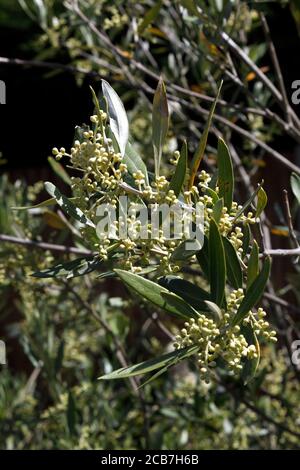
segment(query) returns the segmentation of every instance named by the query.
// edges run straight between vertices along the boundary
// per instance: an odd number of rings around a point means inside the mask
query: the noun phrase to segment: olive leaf
[[[67,214],[83,224],[94,228],[95,226],[93,222],[85,216],[85,214],[79,208],[74,205],[72,201],[62,194],[56,186],[50,182],[45,182],[44,186],[49,195],[56,200],[57,203]]]
[[[62,165],[52,157],[48,157],[48,161],[50,165],[53,170],[63,181],[65,183],[70,186],[71,186],[71,179],[70,177]]]
[[[266,285],[269,278],[271,265],[271,261],[270,257],[266,257],[261,271],[260,272],[247,290],[245,296],[240,305],[237,312],[232,321],[232,326],[239,324],[253,307],[258,303],[264,291]]]
[[[218,100],[223,82],[222,81],[218,90],[217,95],[211,106],[205,127],[192,161],[191,166],[191,171],[189,183],[188,187],[191,189],[194,183],[196,175],[204,154],[207,142],[208,135],[216,105]]]
[[[162,78],[160,78],[157,88],[154,95],[152,117],[152,140],[154,152],[155,176],[158,177],[159,175],[162,151],[162,148],[167,135],[169,123],[169,112],[165,86]]]
[[[115,268],[115,271],[120,278],[126,285],[137,293],[144,299],[148,300],[156,306],[166,310],[167,312],[183,319],[188,319],[194,316],[194,313],[187,307],[183,312],[183,302],[188,305],[184,300],[177,296],[180,300],[176,303],[172,297],[172,301],[168,298],[168,294],[172,294],[170,291],[158,284],[133,273]]]
[[[227,278],[230,284],[236,289],[241,288],[243,284],[243,275],[240,261],[237,254],[235,249],[230,241],[224,236],[222,239],[225,252],[226,266],[227,274]]]
[[[173,190],[176,196],[180,196],[179,195],[181,191],[185,180],[187,169],[187,161],[188,157],[187,153],[187,144],[185,140],[180,151],[180,156],[174,173],[171,179],[169,187],[170,190]]]
[[[290,181],[291,186],[293,193],[296,198],[299,205],[300,205],[300,176],[295,173],[292,173]]]
[[[118,95],[108,82],[102,79],[102,90],[103,94],[107,101],[108,107],[109,120],[111,129],[117,141],[120,151],[121,155],[124,156],[127,142],[129,135],[129,125],[127,115],[123,104],[121,100]]]
[[[225,206],[230,211],[232,204],[233,199],[234,183],[234,179],[232,162],[229,150],[223,139],[219,138],[218,145],[218,151],[217,155],[218,161],[218,175],[219,197],[223,197]]]
[[[266,193],[262,187],[261,187],[258,192],[257,197],[257,203],[255,217],[258,219],[265,208],[267,204],[267,197]]]
[[[226,271],[225,253],[222,238],[219,232],[218,226],[212,218],[210,222],[209,241],[209,267],[210,277],[211,299],[214,302],[220,307],[224,298],[225,293]]]
[[[247,288],[251,287],[250,286],[256,278],[258,274],[259,270],[259,249],[256,240],[254,240],[248,262],[247,273]]]
[[[124,367],[104,375],[99,378],[101,380],[122,379],[138,375],[143,375],[166,366],[170,366],[197,353],[198,347],[193,345],[186,348],[179,349],[170,353],[165,354],[129,367]]]

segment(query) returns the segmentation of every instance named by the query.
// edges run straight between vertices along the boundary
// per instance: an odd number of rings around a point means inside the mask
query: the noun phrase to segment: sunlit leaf
[[[147,169],[145,164],[137,152],[132,144],[128,141],[126,145],[125,154],[123,158],[123,161],[127,166],[128,171],[131,175],[136,172],[141,171],[145,177],[145,181],[146,185],[149,185],[149,182]]]
[[[293,193],[296,198],[299,205],[300,205],[300,176],[295,173],[292,173],[290,182]]]
[[[107,101],[108,105],[109,120],[111,129],[114,134],[119,146],[120,152],[123,157],[125,153],[125,150],[129,135],[129,127],[127,115],[123,104],[117,93],[115,91],[109,84],[109,83],[102,79],[102,88],[103,94]]]
[[[138,275],[124,270],[116,269],[115,271],[117,274],[126,285],[132,289],[137,293],[144,299],[148,300],[148,301],[172,314],[184,319],[188,319],[191,317],[185,311],[184,314],[178,306],[174,305],[174,302],[169,302],[166,296],[162,295],[172,293],[165,288],[154,282],[144,278]]]
[[[261,187],[258,192],[257,197],[257,203],[255,217],[258,219],[265,208],[267,204],[267,197],[266,193],[262,187]]]
[[[67,214],[83,224],[90,226],[94,228],[95,226],[93,222],[89,220],[81,210],[73,204],[70,199],[63,195],[55,185],[49,182],[45,182],[45,188],[49,195],[55,199],[57,203]]]
[[[198,346],[191,346],[189,347],[180,349],[143,362],[129,367],[125,367],[112,372],[103,376],[98,379],[102,380],[121,379],[138,375],[142,375],[148,373],[166,366],[174,365],[174,364],[195,354],[198,350]]]

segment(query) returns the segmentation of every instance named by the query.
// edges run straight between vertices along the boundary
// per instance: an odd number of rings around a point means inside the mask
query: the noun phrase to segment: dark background
[[[0,107],[0,151],[7,162],[5,166],[1,166],[1,171],[9,169],[12,176],[25,176],[29,181],[35,178],[35,173],[27,170],[38,169],[47,166],[47,158],[50,154],[53,146],[63,146],[67,148],[72,142],[75,125],[85,122],[92,110],[92,105],[89,84],[98,90],[100,86],[100,82],[92,77],[86,77],[82,85],[78,86],[73,75],[68,72],[54,73],[45,69],[4,64],[0,62],[0,79],[6,82],[7,104]],[[271,14],[268,18],[273,40],[275,44],[281,65],[288,93],[291,95],[291,83],[300,77],[299,57],[300,43],[295,23],[289,9],[272,4]],[[19,7],[13,22],[7,12],[7,5],[4,9],[0,4],[0,57],[17,58],[30,60],[36,58],[30,45],[40,32],[38,26],[34,26],[31,20],[27,19],[26,15]],[[279,137],[272,145],[288,155],[294,151],[294,144],[287,137]],[[67,63],[67,56],[62,49],[57,57],[50,59],[53,62]],[[254,37],[255,42],[259,42],[262,38]],[[299,106],[294,108],[299,115]]]

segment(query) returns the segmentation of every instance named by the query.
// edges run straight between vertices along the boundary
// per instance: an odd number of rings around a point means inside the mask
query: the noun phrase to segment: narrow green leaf
[[[103,376],[98,379],[102,380],[121,379],[130,377],[138,375],[142,375],[172,364],[173,364],[189,357],[194,354],[198,351],[198,346],[192,346],[180,349],[143,362],[135,365],[119,369]]]
[[[209,280],[210,276],[209,271],[209,244],[207,236],[205,234],[204,239],[204,241],[202,249],[198,252],[197,252],[196,256],[202,271],[206,278]]]
[[[181,191],[185,180],[187,169],[187,161],[188,157],[187,144],[185,140],[182,146],[179,159],[174,173],[171,179],[169,189],[174,191],[175,195],[178,197]]]
[[[235,316],[232,321],[232,326],[239,324],[253,307],[258,303],[263,293],[269,278],[270,273],[271,261],[270,257],[266,257],[262,269],[256,278],[252,283],[249,288],[246,292],[245,296]]]
[[[55,185],[49,182],[45,182],[45,188],[49,195],[54,198],[58,204],[67,214],[83,224],[88,226],[95,227],[94,223],[87,218],[82,211],[71,202],[67,197],[63,195]]]
[[[56,200],[55,198],[51,198],[47,200],[40,203],[36,204],[32,206],[28,206],[14,207],[10,208],[13,210],[27,210],[41,208],[50,206],[56,204]]]
[[[216,223],[219,224],[221,218],[224,205],[224,201],[222,197],[221,199],[218,199],[214,205],[213,210],[213,211],[212,215]]]
[[[166,300],[168,304],[172,306],[183,315],[187,318],[195,318],[199,317],[197,311],[182,298],[172,292],[162,292],[162,297]]]
[[[128,141],[126,145],[125,154],[123,158],[123,162],[127,165],[128,172],[132,175],[137,172],[140,171],[142,172],[145,178],[145,181],[146,185],[149,185],[149,181],[147,169],[145,164],[139,155],[136,151],[132,144]]]
[[[300,205],[300,176],[295,173],[292,173],[290,181],[291,186],[293,193],[296,198],[299,205]]]
[[[256,349],[257,357],[258,358],[248,359],[245,364],[242,371],[242,378],[245,386],[246,385],[251,382],[254,378],[259,365],[260,359],[260,346],[256,335],[251,326],[243,326],[242,331],[249,345],[254,345]]]
[[[243,233],[243,246],[242,244],[243,252],[243,253],[244,258],[247,254],[250,243],[251,233],[250,228],[248,223],[246,223],[243,227],[242,229]]]
[[[50,165],[53,170],[67,185],[71,186],[71,179],[66,171],[62,165],[52,157],[48,157],[48,161]]]
[[[261,214],[265,208],[267,204],[267,197],[266,193],[262,187],[261,187],[258,192],[257,197],[257,202],[255,218],[259,218]]]
[[[103,262],[99,259],[95,259],[89,256],[90,257],[81,257],[71,261],[63,263],[59,263],[42,271],[33,272],[32,276],[38,278],[43,278],[64,277],[68,279],[76,277],[85,275],[98,269]]]
[[[220,93],[223,81],[222,81],[218,90],[217,95],[211,107],[204,130],[199,142],[198,147],[194,155],[191,165],[191,172],[190,177],[189,184],[188,186],[190,190],[193,185],[200,164],[204,155],[205,150],[207,142],[208,135],[212,120],[215,109]]]
[[[125,150],[129,135],[129,125],[127,115],[123,103],[118,95],[108,82],[102,79],[102,89],[103,95],[106,99],[108,104],[108,110],[110,126],[112,131],[113,132],[118,143],[121,155],[124,156]]]
[[[223,139],[219,138],[218,145],[218,174],[219,196],[223,197],[225,206],[230,211],[232,204],[233,199],[234,183],[234,179],[232,162],[229,150]]]
[[[211,295],[211,300],[221,307],[225,292],[226,270],[225,253],[221,235],[220,235],[218,227],[213,218],[210,222],[209,241],[209,264]]]
[[[143,34],[143,33],[148,26],[153,22],[154,22],[157,17],[162,6],[162,0],[158,0],[154,5],[145,15],[143,19],[138,28],[138,30],[139,34]]]
[[[159,284],[161,285],[170,291],[176,294],[185,300],[193,307],[198,310],[202,310],[206,308],[204,301],[210,299],[210,294],[203,289],[196,285],[186,280],[176,276],[172,275],[168,275],[163,277],[158,280]]]
[[[152,139],[154,151],[155,171],[156,178],[158,177],[160,168],[161,158],[163,145],[167,135],[169,123],[169,114],[168,105],[165,86],[161,77],[154,95],[153,105],[152,120]]]
[[[238,211],[232,222],[234,223],[245,211],[253,202],[258,193],[262,186],[262,183],[258,184],[258,185],[256,189],[251,196],[245,203],[242,208]]]
[[[173,303],[169,303],[168,299],[162,295],[171,293],[165,288],[154,282],[144,278],[138,275],[124,270],[116,269],[115,271],[124,283],[140,295],[144,299],[148,300],[148,301],[172,314],[184,319],[188,319],[191,317],[184,313]]]
[[[241,288],[243,283],[243,275],[241,266],[240,261],[236,252],[231,242],[225,237],[222,238],[225,252],[226,266],[227,276],[228,280],[232,287],[236,289]]]
[[[259,272],[259,249],[256,240],[254,240],[248,262],[247,273],[247,290],[254,281],[257,277]]]

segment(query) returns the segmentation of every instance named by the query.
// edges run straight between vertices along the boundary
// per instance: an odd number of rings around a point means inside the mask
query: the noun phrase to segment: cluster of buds
[[[256,335],[260,335],[269,340],[275,342],[277,333],[273,330],[269,331],[269,323],[264,320],[266,314],[261,307],[255,312],[249,311],[245,317],[241,325],[236,325],[232,326],[232,320],[238,309],[244,297],[243,289],[237,289],[230,293],[227,300],[227,310],[222,309],[222,318],[218,321],[209,317],[202,313],[199,313],[197,318],[192,318],[184,324],[184,328],[180,332],[175,338],[174,348],[178,349],[190,346],[198,346],[198,361],[200,374],[200,378],[209,384],[212,370],[216,365],[217,358],[221,358],[227,363],[228,367],[232,374],[238,374],[242,371],[244,360],[257,358],[258,353],[255,344],[249,344],[243,332],[243,326],[251,325]]]

